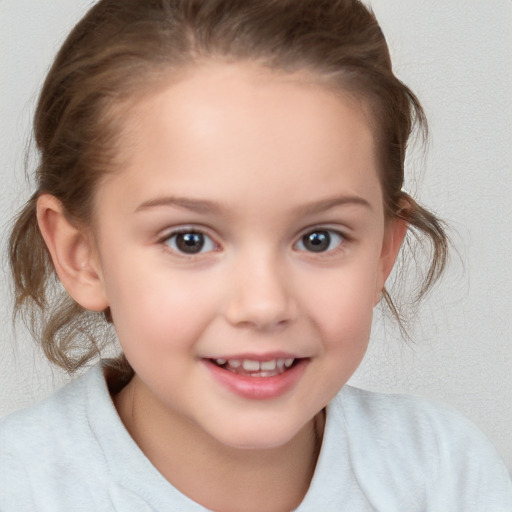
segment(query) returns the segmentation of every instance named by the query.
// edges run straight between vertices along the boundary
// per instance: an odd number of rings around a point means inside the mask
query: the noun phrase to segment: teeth
[[[217,365],[222,366],[226,365],[226,368],[233,370],[241,368],[247,372],[281,372],[291,367],[296,359],[292,358],[279,358],[266,361],[262,361],[247,359],[231,359],[217,358],[215,361]]]
[[[260,363],[260,367],[262,371],[272,371],[276,369],[276,367],[277,363],[275,359],[273,360],[262,362]]]
[[[220,357],[214,360],[218,366],[224,366],[226,370],[234,371],[240,368],[244,371],[256,375],[260,375],[263,377],[274,375],[281,373],[292,366],[295,359],[292,357],[286,359],[282,357],[268,361],[258,361],[254,359],[225,359]]]
[[[245,359],[242,362],[242,366],[245,371],[259,371],[260,369],[260,364],[258,361]]]

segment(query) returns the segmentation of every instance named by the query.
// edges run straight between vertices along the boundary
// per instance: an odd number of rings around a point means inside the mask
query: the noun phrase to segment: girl
[[[216,511],[511,511],[512,493],[505,467],[484,437],[468,422],[446,408],[410,398],[376,394],[344,386],[361,361],[368,343],[373,307],[383,299],[400,318],[385,285],[407,231],[432,241],[432,260],[421,289],[426,292],[444,270],[447,239],[439,221],[402,190],[405,149],[414,123],[425,126],[423,111],[413,93],[393,76],[385,40],[373,15],[355,0],[100,0],[74,29],[59,53],[43,87],[36,114],[35,138],[42,157],[37,173],[38,189],[15,222],[10,245],[17,311],[25,313],[50,360],[71,372],[83,367],[101,351],[101,325],[114,328],[123,352],[117,360],[105,360],[43,403],[9,417],[0,424],[0,510],[5,511],[145,510]]]

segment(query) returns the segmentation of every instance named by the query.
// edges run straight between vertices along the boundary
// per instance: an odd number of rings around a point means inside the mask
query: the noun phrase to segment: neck
[[[287,443],[275,448],[258,450],[233,448],[220,443],[186,418],[170,413],[155,397],[150,394],[135,376],[132,380],[114,399],[119,415],[132,437],[159,472],[181,492],[208,509],[223,512],[252,512],[258,511],[279,512],[292,510],[298,507],[307,491],[314,472],[323,434],[323,412],[309,422]]]

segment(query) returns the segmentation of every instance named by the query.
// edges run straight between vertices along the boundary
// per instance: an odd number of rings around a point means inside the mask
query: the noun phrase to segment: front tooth
[[[239,368],[241,366],[242,362],[239,360],[228,360],[228,364],[233,368]]]
[[[262,371],[272,371],[276,369],[276,359],[268,361],[262,362],[261,361],[260,366]]]
[[[294,358],[287,358],[289,359],[285,359],[284,364],[287,368],[290,368],[292,365],[294,361]]]
[[[259,371],[260,369],[260,363],[257,361],[244,359],[242,362],[243,369],[246,371]]]
[[[281,358],[278,358],[276,363],[278,368],[282,370],[284,367],[285,363],[285,359]]]

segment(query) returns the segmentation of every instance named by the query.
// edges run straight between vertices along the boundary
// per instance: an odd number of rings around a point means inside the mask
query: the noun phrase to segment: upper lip
[[[298,359],[302,357],[292,353],[286,352],[274,352],[270,353],[259,354],[251,353],[225,354],[206,357],[204,359],[209,359],[242,360],[250,360],[263,362],[268,361],[275,359]]]

